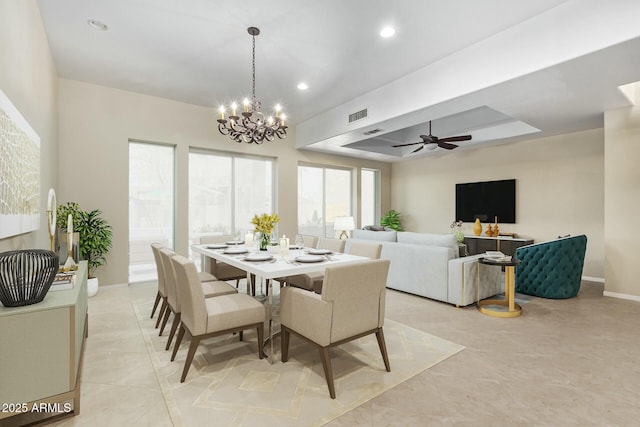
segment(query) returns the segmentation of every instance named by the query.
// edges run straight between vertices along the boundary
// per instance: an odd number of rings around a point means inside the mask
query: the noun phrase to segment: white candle
[[[249,233],[245,234],[245,246],[248,247],[252,247],[253,245],[253,235],[252,233]]]
[[[289,254],[289,247],[288,243],[289,239],[288,240],[284,234],[283,236],[279,241],[280,250],[280,254],[283,256],[288,256]]]
[[[67,231],[68,237],[68,253],[70,254],[72,253],[73,239],[73,219],[71,214],[69,214],[68,217]]]

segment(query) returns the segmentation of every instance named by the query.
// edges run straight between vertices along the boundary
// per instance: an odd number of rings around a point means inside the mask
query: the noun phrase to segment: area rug
[[[170,351],[164,351],[168,335],[167,329],[160,338],[153,319],[149,319],[150,306],[133,305],[174,426],[219,425],[226,426],[320,426],[343,414],[461,351],[465,347],[387,319],[384,328],[392,372],[386,372],[375,337],[371,335],[332,349],[331,355],[337,398],[330,399],[319,354],[316,348],[292,335],[288,363],[280,362],[279,337],[274,340],[274,364],[257,357],[256,333],[245,332],[244,341],[240,342],[237,335],[206,340],[199,347],[185,382],[179,383],[189,342],[187,333],[174,362],[170,362]]]

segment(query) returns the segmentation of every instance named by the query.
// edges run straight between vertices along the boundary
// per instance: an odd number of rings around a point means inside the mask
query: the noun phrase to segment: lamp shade
[[[339,216],[341,217],[336,217],[334,223],[334,230],[339,231],[349,231],[354,230],[355,226],[354,218],[351,216]]]

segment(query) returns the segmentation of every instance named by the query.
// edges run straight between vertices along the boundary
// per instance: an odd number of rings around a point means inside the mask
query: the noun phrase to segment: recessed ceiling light
[[[395,30],[394,28],[389,26],[384,28],[380,31],[380,36],[384,38],[388,38],[393,36],[395,34]]]
[[[298,84],[297,87],[300,90],[306,90],[308,89],[308,85],[306,83],[302,82]]]
[[[102,31],[106,31],[108,30],[108,26],[102,22],[97,20],[91,19],[87,21],[87,22],[89,26],[96,30]]]

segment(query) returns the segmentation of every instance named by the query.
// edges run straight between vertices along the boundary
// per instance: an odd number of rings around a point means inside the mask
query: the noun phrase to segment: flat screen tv
[[[497,216],[498,223],[510,223],[515,224],[516,220],[516,183],[515,179],[510,179],[506,180],[456,184],[456,220],[461,220],[465,222],[474,222],[477,217],[482,222],[488,222],[493,223]]]

